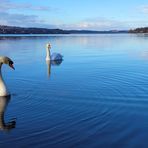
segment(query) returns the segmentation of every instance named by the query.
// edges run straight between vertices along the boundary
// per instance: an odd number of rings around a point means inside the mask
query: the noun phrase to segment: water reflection
[[[143,59],[146,60],[148,59],[148,51],[141,51],[143,52],[137,54]]]
[[[13,120],[6,123],[5,121],[5,117],[4,119],[6,109],[11,97],[9,96],[5,96],[7,97],[0,97],[0,129],[6,131],[8,131],[14,128],[15,128],[16,122],[13,118]]]
[[[62,62],[64,60],[58,60],[54,61],[46,60],[47,68],[47,75],[49,79],[51,72],[51,66],[59,66]]]

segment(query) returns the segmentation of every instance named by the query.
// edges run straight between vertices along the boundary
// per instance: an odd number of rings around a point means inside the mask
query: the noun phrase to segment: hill
[[[129,29],[129,33],[148,33],[148,27],[141,27],[143,28],[138,28],[130,30]]]
[[[99,31],[83,30],[69,30],[55,29],[39,28],[28,28],[22,27],[10,26],[0,25],[0,34],[93,34],[108,33],[126,33],[128,32],[123,30],[119,31],[117,30],[103,31]]]

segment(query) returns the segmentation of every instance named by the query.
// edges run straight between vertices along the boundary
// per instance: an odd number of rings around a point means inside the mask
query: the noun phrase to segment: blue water
[[[99,35],[59,35],[15,36],[0,36],[0,55],[6,55],[14,61],[15,71],[11,70],[7,65],[3,65],[2,70],[4,79],[11,94],[11,98],[0,98],[0,124],[0,148],[7,148],[13,147],[20,148],[108,148],[148,148],[148,60],[148,37],[143,35],[119,34],[101,34]],[[52,47],[51,52],[58,52],[64,55],[64,60],[60,63],[46,63],[45,59],[46,55],[45,44],[50,41]]]

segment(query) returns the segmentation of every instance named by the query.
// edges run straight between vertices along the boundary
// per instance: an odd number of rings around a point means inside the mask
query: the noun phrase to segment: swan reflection
[[[64,60],[55,60],[57,61],[46,60],[47,68],[47,73],[48,77],[50,77],[51,71],[51,66],[59,66],[62,62]]]
[[[8,104],[10,100],[10,96],[5,96],[7,97],[0,97],[0,129],[4,131],[8,131],[14,128],[15,128],[16,123],[15,119],[12,120],[6,123],[5,121],[5,117],[3,116],[5,116],[5,112]]]

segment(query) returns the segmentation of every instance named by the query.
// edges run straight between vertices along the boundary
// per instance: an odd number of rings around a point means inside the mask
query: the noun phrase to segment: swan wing
[[[53,53],[51,56],[51,60],[62,60],[63,56],[61,54],[57,53]]]

